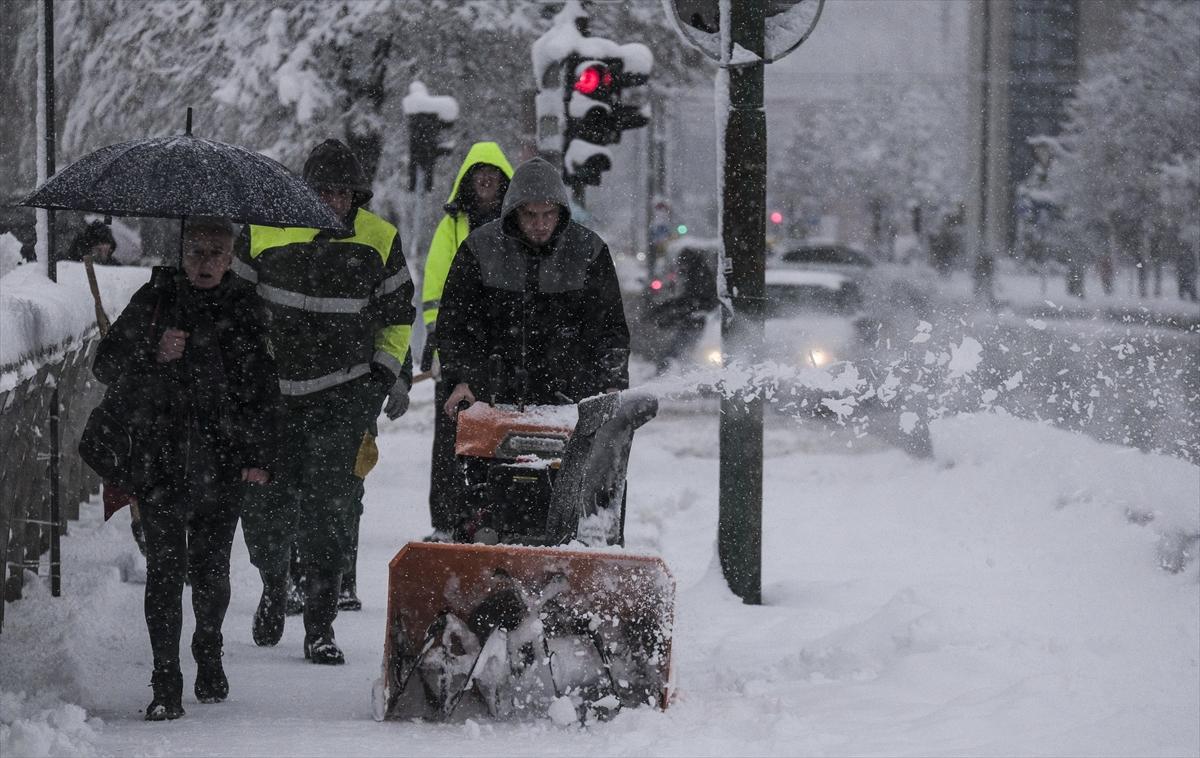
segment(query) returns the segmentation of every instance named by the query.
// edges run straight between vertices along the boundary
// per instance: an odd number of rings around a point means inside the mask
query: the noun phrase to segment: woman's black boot
[[[178,660],[171,664],[160,666],[156,665],[152,675],[153,700],[145,710],[145,721],[161,721],[179,719],[185,712],[181,703],[183,682]]]
[[[197,673],[194,688],[194,694],[199,702],[209,704],[223,701],[228,697],[229,684],[221,662],[223,650],[219,633],[215,641],[207,640],[201,643],[193,639],[192,650],[197,667]]]

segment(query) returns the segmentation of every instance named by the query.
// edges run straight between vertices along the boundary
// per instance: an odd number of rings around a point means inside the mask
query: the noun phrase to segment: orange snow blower
[[[575,406],[508,406],[477,403],[459,414],[456,448],[464,477],[467,516],[455,536],[464,543],[407,543],[390,562],[388,616],[383,671],[372,692],[375,718],[454,720],[469,718],[525,719],[546,716],[583,722],[610,717],[624,707],[667,707],[675,582],[662,559],[623,552],[625,474],[634,430],[655,416],[658,402],[650,395],[627,391],[590,398]]]

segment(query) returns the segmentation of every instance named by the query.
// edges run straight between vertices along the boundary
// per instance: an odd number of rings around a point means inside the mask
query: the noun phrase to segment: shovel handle
[[[102,337],[106,335],[110,327],[110,322],[104,310],[93,261],[92,255],[86,254],[82,258],[85,267],[90,291],[93,297],[98,329]]]

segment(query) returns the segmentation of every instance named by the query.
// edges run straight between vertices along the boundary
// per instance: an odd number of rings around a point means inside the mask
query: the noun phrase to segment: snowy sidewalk
[[[574,755],[1200,755],[1200,581],[1192,536],[1200,535],[1200,469],[1178,460],[1106,445],[1040,425],[993,415],[942,420],[932,425],[937,459],[919,463],[867,439],[771,416],[767,433],[763,607],[745,607],[729,594],[715,569],[717,453],[716,417],[673,407],[638,432],[631,464],[628,527],[629,548],[662,554],[676,575],[679,591],[674,653],[677,701],[665,712],[641,709],[586,729],[533,724],[371,722],[370,690],[382,657],[386,562],[405,541],[425,534],[432,388],[423,383],[406,418],[382,426],[380,466],[368,477],[359,571],[363,612],[342,614],[335,625],[349,662],[343,668],[316,667],[302,660],[300,619],[292,616],[278,648],[255,648],[249,621],[261,587],[238,536],[233,557],[233,600],[225,626],[230,701],[201,706],[190,693],[193,665],[185,661],[185,719],[168,723],[144,723],[150,654],[141,612],[142,585],[122,583],[120,566],[133,549],[125,513],[104,524],[94,501],[64,540],[65,597],[53,600],[45,591],[11,605],[0,641],[0,753],[9,758],[27,755]],[[1188,549],[1192,558],[1181,573],[1165,573],[1158,564]]]

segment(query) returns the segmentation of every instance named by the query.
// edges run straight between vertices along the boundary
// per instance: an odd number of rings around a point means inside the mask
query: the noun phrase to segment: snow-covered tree
[[[1090,60],[1074,99],[1068,105],[1068,119],[1060,139],[1064,151],[1051,167],[1048,179],[1049,192],[1064,211],[1064,221],[1077,247],[1071,254],[1080,256],[1105,248],[1106,237],[1115,242],[1118,252],[1140,259],[1144,253],[1142,240],[1155,228],[1172,219],[1200,218],[1200,185],[1196,173],[1200,166],[1200,31],[1200,3],[1171,0],[1152,0],[1129,6],[1121,36],[1113,50]]]
[[[921,207],[926,218],[941,218],[961,202],[965,180],[960,122],[963,98],[961,88],[923,83],[872,82],[862,85],[847,97],[823,101],[799,110],[795,132],[782,160],[771,167],[771,191],[774,197],[803,208],[806,216],[814,217],[851,197],[869,214],[877,214],[885,232],[895,218],[914,205]],[[890,239],[879,240],[887,248]]]
[[[125,139],[182,131],[186,106],[196,108],[194,133],[250,146],[298,168],[311,144],[328,136],[376,135],[381,153],[379,182],[399,187],[407,145],[399,102],[410,81],[423,80],[433,93],[454,95],[464,110],[455,130],[460,143],[493,138],[515,149],[523,136],[525,99],[534,86],[529,45],[549,25],[540,5],[522,0],[356,0],[352,2],[242,0],[83,0],[59,5],[59,92],[68,104],[61,145],[67,160],[100,146]],[[596,34],[649,44],[656,52],[656,76],[686,82],[698,75],[694,53],[677,42],[656,1],[594,5],[592,27]]]

